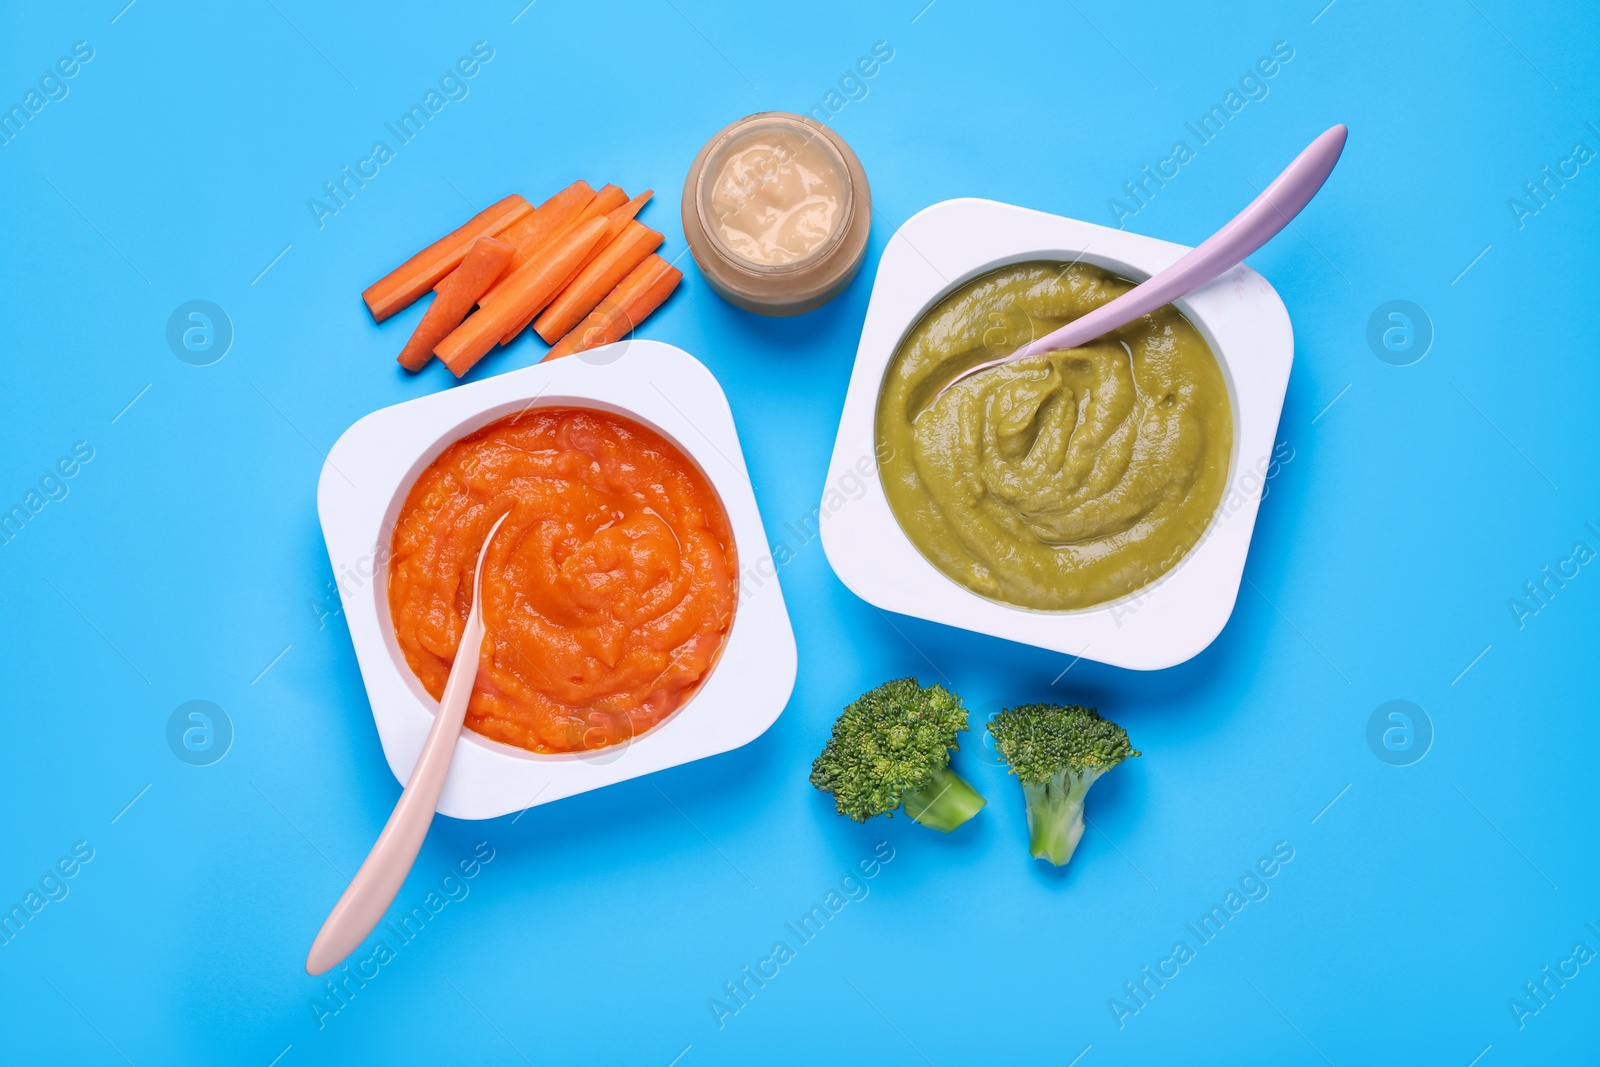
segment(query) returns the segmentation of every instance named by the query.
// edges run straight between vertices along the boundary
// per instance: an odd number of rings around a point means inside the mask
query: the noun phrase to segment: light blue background
[[[14,904],[79,840],[95,856],[0,954],[0,1060],[19,1063],[625,1062],[646,1064],[1079,1062],[1544,1063],[1593,1055],[1600,963],[1586,966],[1520,1031],[1506,1001],[1583,941],[1600,951],[1596,696],[1600,566],[1588,565],[1520,628],[1507,603],[1580,540],[1600,550],[1594,416],[1599,164],[1590,163],[1519,229],[1506,202],[1581,139],[1600,151],[1600,12],[1592,5],[1483,0],[997,5],[951,0],[772,8],[691,0],[334,6],[295,0],[8,5],[0,20],[0,103],[10,106],[79,39],[96,54],[1,153],[0,503],[8,510],[79,440],[95,456],[0,554],[6,690],[0,904]],[[879,613],[844,590],[813,540],[781,572],[802,662],[791,705],[768,734],[741,751],[488,823],[437,821],[400,902],[410,908],[481,840],[496,858],[320,1030],[302,963],[311,938],[399,793],[381,754],[342,616],[317,617],[331,574],[313,507],[321,453],[361,414],[451,385],[440,365],[411,378],[392,363],[420,308],[375,327],[357,293],[419,246],[509,190],[541,198],[577,177],[658,191],[644,215],[679,256],[678,191],[693,152],[719,126],[755,109],[810,110],[878,40],[895,55],[831,121],[864,160],[879,209],[862,276],[831,306],[798,320],[758,319],[722,303],[695,272],[643,333],[699,355],[725,385],[771,536],[816,504],[879,250],[896,225],[930,202],[972,194],[1107,223],[1108,203],[1281,40],[1295,57],[1128,225],[1166,240],[1199,241],[1333,121],[1352,128],[1344,162],[1296,226],[1250,260],[1282,293],[1296,328],[1297,357],[1278,436],[1293,453],[1269,486],[1233,620],[1208,652],[1172,671],[1131,674],[1053,654]],[[988,811],[947,839],[898,818],[860,827],[838,818],[805,777],[839,707],[871,684],[907,673],[949,681],[976,710],[1036,697],[1093,703],[1126,726],[1146,756],[1103,780],[1089,800],[1094,829],[1065,873],[1028,859],[1020,791],[973,738],[957,764],[991,799]],[[494,60],[323,229],[305,205],[480,39]],[[1295,850],[1269,887],[1119,1030],[1106,1002],[1157,960],[1278,841]],[[895,858],[721,1030],[706,1004],[883,841]],[[169,313],[191,298],[225,307],[237,335],[226,358],[207,368],[180,363],[163,339]],[[169,714],[192,698],[224,707],[237,735],[225,759],[202,769],[178,761],[164,739]],[[1437,334],[1424,360],[1391,367],[1367,347],[1367,318],[1392,298],[1420,304]],[[1423,760],[1398,769],[1368,748],[1367,718],[1391,698],[1420,704],[1437,735]],[[534,362],[541,347],[526,340],[483,363],[483,376]]]

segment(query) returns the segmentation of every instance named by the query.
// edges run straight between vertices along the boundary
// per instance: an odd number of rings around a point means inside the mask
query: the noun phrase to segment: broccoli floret
[[[915,822],[948,833],[974,816],[987,801],[949,767],[951,752],[958,747],[957,734],[967,729],[968,714],[959,697],[938,685],[922,687],[914,677],[885,682],[844,708],[823,751],[813,763],[810,781],[817,789],[833,794],[838,813],[859,822],[902,808]]]
[[[1068,863],[1084,832],[1083,806],[1088,790],[1099,777],[1130,756],[1142,755],[1131,747],[1126,730],[1090,709],[1075,705],[1028,704],[1000,711],[987,725],[1001,754],[1024,786],[1032,856],[1060,866]]]

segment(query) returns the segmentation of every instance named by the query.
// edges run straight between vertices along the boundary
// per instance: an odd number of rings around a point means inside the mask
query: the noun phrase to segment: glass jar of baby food
[[[741,308],[764,315],[789,316],[812,310],[836,296],[855,275],[863,257],[871,222],[871,198],[866,175],[856,155],[834,131],[806,117],[786,112],[762,112],[740,119],[721,130],[697,154],[686,178],[681,207],[683,228],[691,252],[703,275],[719,294]]]

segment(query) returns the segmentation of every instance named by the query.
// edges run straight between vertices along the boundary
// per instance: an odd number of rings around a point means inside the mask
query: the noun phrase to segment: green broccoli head
[[[959,697],[940,686],[921,686],[914,677],[887,682],[863,695],[843,710],[822,753],[814,760],[810,780],[817,789],[833,794],[838,813],[860,822],[902,807],[917,822],[948,832],[973,817],[986,801],[949,768],[950,753],[959,746],[957,735],[967,728],[967,712]]]
[[[987,725],[999,751],[1024,787],[1033,856],[1064,866],[1074,852],[1084,830],[1083,805],[1088,790],[1100,776],[1130,756],[1142,755],[1131,746],[1126,730],[1091,709],[1076,705],[1028,704],[1000,711]]]
[[[1096,710],[1076,705],[1027,704],[1001,711],[988,723],[988,729],[1013,773],[1025,784],[1040,784],[1064,770],[1105,772],[1128,757],[1142,755],[1133,749],[1125,729],[1099,715]]]

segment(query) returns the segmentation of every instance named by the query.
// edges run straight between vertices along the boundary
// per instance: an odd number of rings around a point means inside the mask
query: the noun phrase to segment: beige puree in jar
[[[759,265],[776,265],[796,262],[813,252],[836,232],[841,214],[841,181],[833,161],[814,138],[804,137],[792,129],[775,127],[758,131],[730,147],[710,185],[710,203],[718,237],[734,254]]]

